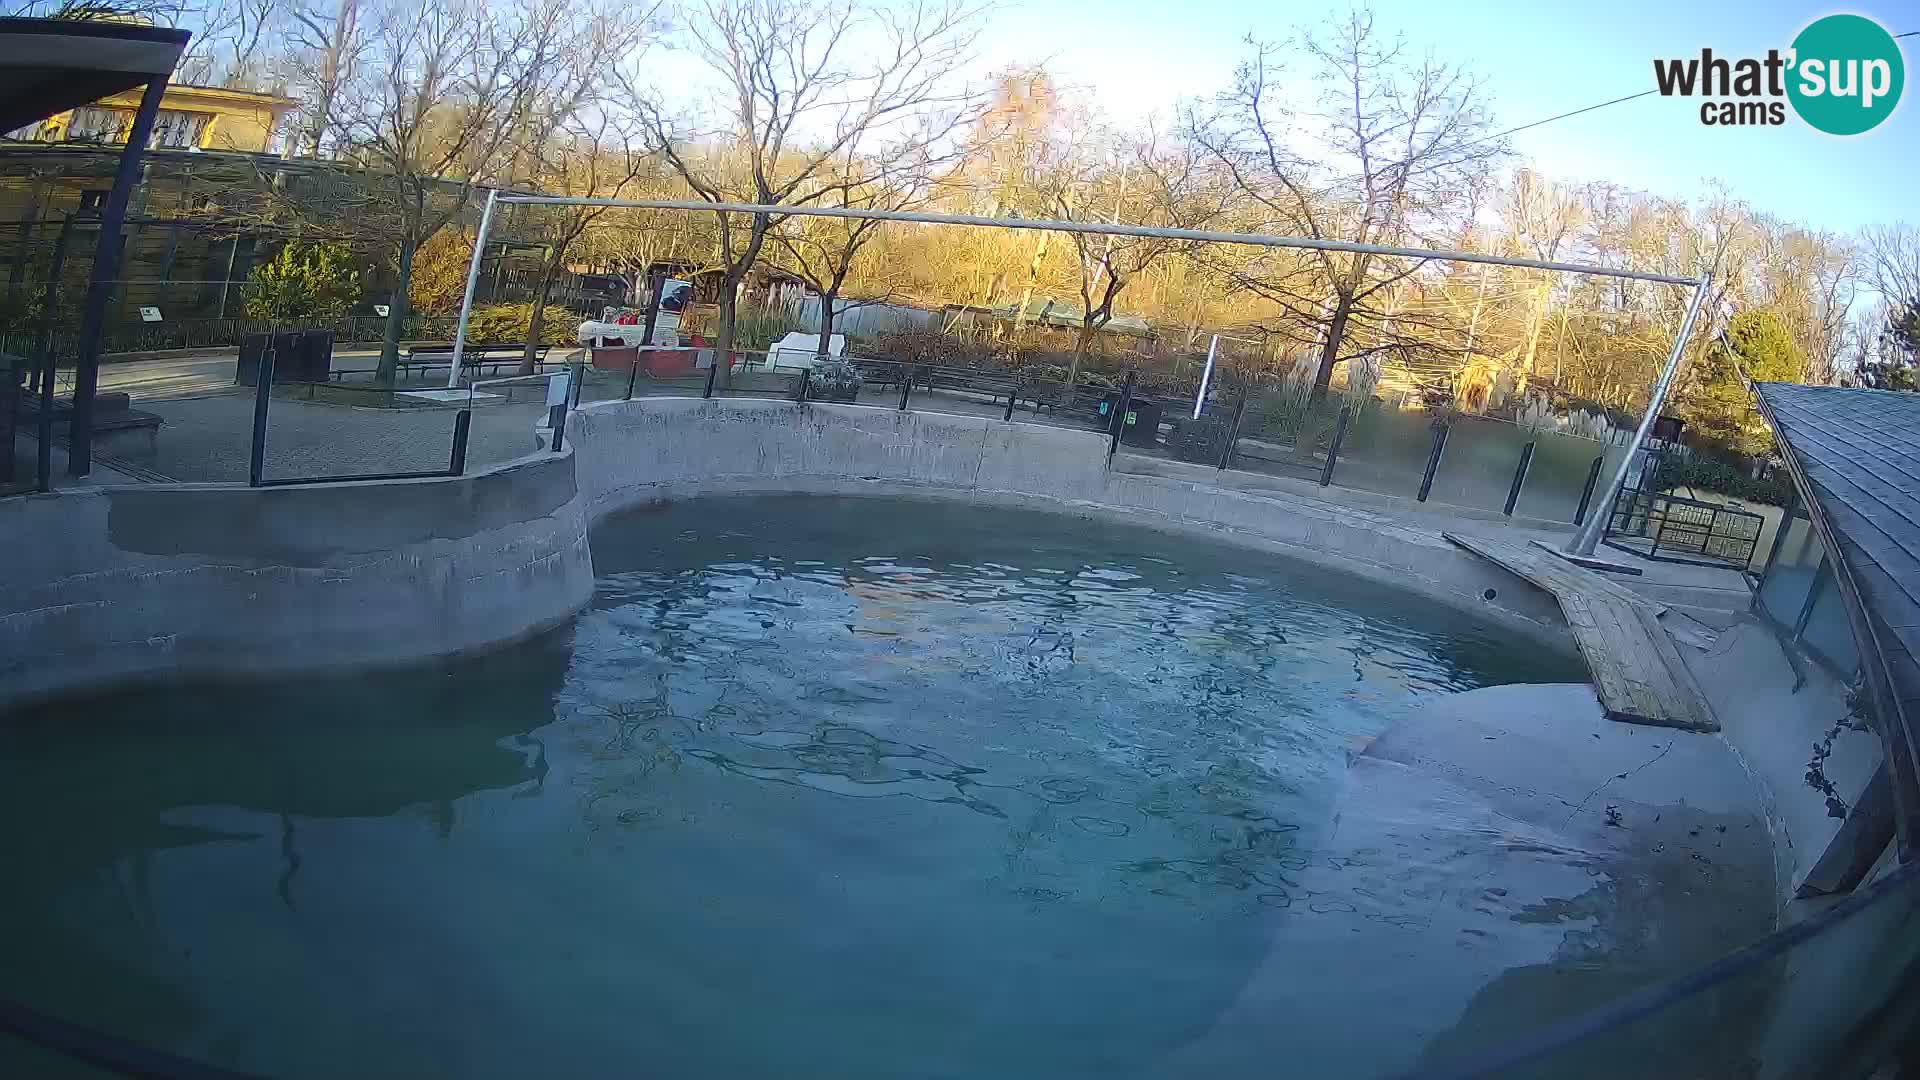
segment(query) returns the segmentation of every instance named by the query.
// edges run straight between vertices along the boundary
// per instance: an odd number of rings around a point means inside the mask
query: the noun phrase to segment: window
[[[208,114],[163,110],[158,113],[149,146],[153,148],[186,149],[198,147],[202,136],[211,118]]]
[[[133,113],[127,110],[93,107],[74,109],[65,137],[70,141],[106,143],[117,143],[124,142],[133,119]]]
[[[124,143],[132,127],[134,113],[130,110],[95,107],[75,109],[67,130],[67,139],[71,141],[113,144]],[[211,118],[209,114],[162,109],[156,116],[153,131],[148,143],[149,148],[186,149],[198,147]]]

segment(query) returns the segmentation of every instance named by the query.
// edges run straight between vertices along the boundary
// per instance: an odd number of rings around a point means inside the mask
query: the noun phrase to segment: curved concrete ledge
[[[399,664],[496,646],[562,622],[590,600],[595,581],[586,533],[590,520],[650,501],[716,493],[806,492],[958,499],[982,505],[1016,505],[1214,537],[1405,587],[1571,654],[1572,645],[1553,599],[1391,515],[1279,492],[1238,491],[1172,477],[1108,472],[1104,435],[973,417],[755,399],[658,398],[589,405],[569,421],[569,452],[542,454],[462,477],[250,489],[231,485],[151,485],[81,489],[0,502],[0,533],[15,541],[0,571],[0,705],[145,678],[184,675],[243,675]]]
[[[1435,530],[1413,528],[1386,512],[1349,508],[1284,492],[1233,490],[1171,477],[1107,471],[1107,438],[1096,432],[944,414],[903,412],[869,407],[756,399],[654,398],[591,404],[569,420],[583,498],[594,519],[651,501],[723,493],[800,492],[954,498],[984,505],[1018,505],[1207,536],[1358,574],[1407,588],[1573,656],[1574,647],[1554,599],[1446,543]]]
[[[80,489],[0,502],[0,533],[12,541],[0,571],[0,705],[158,676],[255,674],[389,665],[495,646],[562,622],[590,599],[593,583],[585,513],[570,454],[536,456],[460,477],[264,488],[217,485],[157,485]]]

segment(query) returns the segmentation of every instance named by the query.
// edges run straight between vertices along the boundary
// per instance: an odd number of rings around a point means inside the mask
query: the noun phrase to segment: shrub
[[[1778,469],[1757,480],[1738,463],[1723,458],[1697,453],[1690,455],[1676,453],[1665,456],[1656,475],[1656,487],[1663,491],[1682,486],[1742,499],[1751,502],[1779,506],[1785,506],[1794,494],[1790,478]]]
[[[487,305],[475,308],[470,317],[466,340],[475,344],[517,344],[526,342],[531,323],[532,307],[531,303]],[[566,312],[550,306],[543,316],[541,343],[554,346],[574,344],[575,330],[572,319]]]
[[[247,317],[287,324],[304,320],[338,318],[347,315],[361,295],[360,275],[354,268],[351,250],[344,244],[333,242],[310,244],[292,241],[284,245],[273,259],[257,266],[243,292]]]
[[[843,359],[831,359],[817,362],[813,366],[811,378],[816,396],[837,399],[850,399],[856,396],[862,387],[864,380],[854,365]]]

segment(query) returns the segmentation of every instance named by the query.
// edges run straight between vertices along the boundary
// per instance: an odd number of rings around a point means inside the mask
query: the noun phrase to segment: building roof
[[[1823,538],[1851,575],[1873,641],[1860,642],[1863,663],[1883,662],[1896,721],[1911,745],[1913,722],[1920,721],[1920,562],[1920,393],[1762,383],[1756,385],[1762,408],[1791,458],[1800,487],[1817,502],[1816,523],[1824,519]]]
[[[173,70],[190,36],[184,31],[122,22],[0,18],[0,131],[10,131],[59,113],[144,84]]]

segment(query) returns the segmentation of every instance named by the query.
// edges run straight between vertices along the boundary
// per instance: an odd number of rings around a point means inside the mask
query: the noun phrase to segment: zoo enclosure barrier
[[[397,391],[421,397],[419,408],[380,410],[397,419],[447,411],[446,405],[460,403],[453,413],[442,459],[445,466],[417,469],[335,472],[300,472],[290,475],[268,475],[272,405],[275,398],[285,393],[297,398],[312,391],[314,383],[275,379],[276,348],[269,346],[261,350],[253,370],[254,393],[248,473],[248,486],[264,487],[372,480],[394,480],[462,476],[466,469],[472,421],[476,407],[496,398],[511,402],[510,395],[483,394],[484,389],[539,385],[550,404],[547,418],[548,448],[557,453],[561,448],[567,413],[578,404],[579,370],[477,381],[459,391],[431,390]],[[420,459],[434,452],[430,441],[422,441],[403,452],[406,457]],[[376,391],[391,400],[396,391],[390,388]]]

